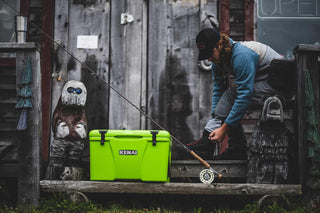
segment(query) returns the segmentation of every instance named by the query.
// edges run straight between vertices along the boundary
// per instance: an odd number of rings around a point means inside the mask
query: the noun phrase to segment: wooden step
[[[213,168],[219,173],[220,173],[224,176],[222,177],[235,178],[246,178],[247,172],[247,161],[245,160],[219,160],[215,161],[207,161],[211,166]],[[174,160],[173,162],[172,160],[171,171],[171,177],[174,178],[182,178],[191,177],[189,178],[199,177],[200,172],[205,168],[199,161],[195,160]]]
[[[297,195],[302,194],[302,189],[301,185],[263,184],[241,184],[219,183],[214,184],[192,183],[161,183],[139,182],[114,182],[92,181],[69,181],[41,180],[40,185],[41,191],[46,192],[71,192],[94,193],[108,193],[151,194],[173,194],[188,195],[192,194],[205,195]]]

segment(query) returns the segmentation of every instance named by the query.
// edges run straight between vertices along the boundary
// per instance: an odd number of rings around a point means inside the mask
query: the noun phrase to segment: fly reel
[[[217,177],[220,178],[223,176],[220,174],[212,168],[210,166],[210,168],[202,170],[199,175],[200,179],[201,182],[206,184],[210,184],[214,181],[215,177],[215,174],[219,176]]]

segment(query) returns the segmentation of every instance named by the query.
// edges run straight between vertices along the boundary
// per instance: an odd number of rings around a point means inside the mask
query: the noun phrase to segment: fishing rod
[[[52,43],[56,45],[64,51],[72,58],[83,66],[85,71],[89,71],[91,75],[95,76],[97,80],[99,80],[109,87],[111,89],[118,95],[128,103],[142,114],[162,130],[170,132],[166,129],[150,116],[148,114],[138,107],[136,105],[123,95],[109,83],[96,73],[91,67],[86,64],[82,62],[70,52],[62,45],[55,41],[52,37],[31,21],[28,19],[27,21],[35,28],[49,39]],[[170,134],[173,140],[175,141],[181,146],[196,159],[206,167],[206,169],[202,170],[200,173],[200,180],[204,183],[209,183],[209,184],[213,182],[216,173],[219,179],[223,176],[219,173],[207,162],[197,154],[186,146],[178,139],[173,135]],[[19,14],[19,12],[11,5],[5,0],[0,0],[2,1],[8,6],[17,14]]]

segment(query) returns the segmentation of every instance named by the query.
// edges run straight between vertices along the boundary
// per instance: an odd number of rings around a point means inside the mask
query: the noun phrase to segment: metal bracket
[[[121,23],[122,25],[133,22],[134,21],[134,17],[131,15],[127,13],[121,13]]]

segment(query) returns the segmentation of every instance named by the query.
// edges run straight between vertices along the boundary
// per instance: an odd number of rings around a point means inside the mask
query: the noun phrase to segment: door
[[[63,0],[56,0],[55,11],[55,40],[63,45],[67,51],[74,55],[77,59],[73,58],[60,47],[55,47],[55,66],[53,72],[53,80],[52,109],[53,111],[60,96],[62,87],[67,80],[80,80],[86,85],[88,92],[86,108],[89,130],[96,129],[161,129],[158,125],[145,117],[139,110],[145,112],[173,135],[184,143],[188,143],[198,138],[205,124],[210,117],[211,105],[212,78],[210,70],[204,70],[198,67],[197,56],[198,52],[195,43],[195,38],[200,29],[211,25],[206,18],[209,14],[216,17],[217,9],[217,0],[204,0],[200,1],[190,0],[177,1],[173,0],[143,0],[131,1],[127,0],[107,1],[85,0],[71,0],[68,4]],[[99,38],[94,48],[79,48],[79,39],[80,35],[86,35],[90,39]],[[103,81],[97,79],[91,72],[96,73]],[[78,60],[84,64],[80,64]]]

